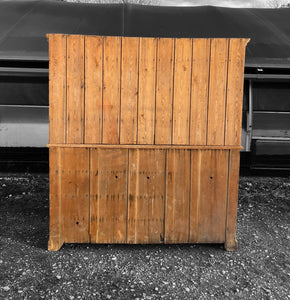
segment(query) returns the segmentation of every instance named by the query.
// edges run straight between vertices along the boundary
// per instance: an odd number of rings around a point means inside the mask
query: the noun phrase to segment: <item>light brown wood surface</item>
[[[211,44],[210,39],[197,39],[193,40],[192,69],[191,104],[190,143],[192,145],[207,145],[207,127],[208,103],[209,83],[210,61],[210,46]]]
[[[236,229],[237,218],[238,198],[239,173],[240,155],[239,151],[235,150],[230,150],[229,159],[228,191],[227,206],[226,229],[226,237],[225,248],[229,251],[233,251],[237,250]]]
[[[67,72],[66,70],[67,66],[67,58],[66,60],[67,51],[66,36],[62,35],[50,35],[49,38],[49,127],[49,143],[66,143],[66,96]]]
[[[228,45],[229,43],[228,39],[213,39],[211,42],[210,74],[209,79],[209,89],[208,112],[207,141],[207,145],[214,145],[219,146],[224,145],[225,110],[226,96],[227,79],[228,57]]]
[[[225,145],[239,145],[241,142],[242,110],[243,100],[243,86],[244,78],[243,73],[244,67],[245,47],[245,43],[248,43],[243,39],[235,39],[229,41],[229,59],[228,70],[227,87],[226,110],[226,117],[225,140]]]
[[[140,38],[122,38],[122,49],[121,92],[121,125],[120,140],[120,144],[136,144],[137,140],[137,124],[138,120],[137,116],[138,98],[139,59],[139,48]]]
[[[244,58],[247,39],[223,39],[147,38],[62,35],[48,35],[50,42],[50,144],[108,144],[159,145],[236,146],[240,145]]]
[[[201,169],[203,168],[201,159],[202,151],[200,150],[191,150],[191,159],[190,163],[191,173],[190,199],[190,210],[189,208],[190,213],[189,234],[189,242],[194,243],[198,242],[198,238],[199,216],[199,212],[201,196],[202,191],[201,188]]]
[[[49,34],[50,76],[50,214],[50,227],[49,250],[58,250],[63,243],[189,243],[224,243],[227,250],[236,250],[236,231],[243,82],[243,74],[246,39],[139,38],[135,37],[89,36]]]
[[[174,54],[174,39],[158,39],[157,65],[156,92],[156,105],[155,128],[155,144],[171,144],[172,140],[172,111],[173,89],[173,76]]]
[[[191,89],[192,49],[192,39],[175,39],[175,51],[174,74],[174,88],[173,111],[173,131],[172,144],[189,144],[189,135],[190,113]]]
[[[61,206],[60,210],[61,214],[61,229],[63,242],[68,243],[74,243],[78,242],[83,243],[87,243],[90,241],[89,234],[89,150],[81,148],[63,148],[58,151],[61,151],[59,164],[59,172],[61,172]]]
[[[167,155],[166,180],[166,194],[165,217],[165,234],[164,243],[188,243],[189,229],[190,185],[191,180],[190,167],[190,150],[168,150]]]
[[[180,150],[184,149],[191,150],[189,149],[201,150],[205,150],[226,149],[242,149],[242,147],[240,146],[218,146],[220,147],[212,146],[207,146],[185,145],[143,145],[138,144],[132,145],[124,145],[120,144],[116,145],[108,144],[48,144],[47,146],[51,148],[54,147],[75,148],[94,148],[113,149],[117,148],[122,149],[175,149]]]
[[[165,152],[160,150],[134,150],[129,151],[129,166],[128,199],[128,224],[127,243],[160,243],[164,238],[163,234],[164,220],[164,186],[165,164]]]
[[[145,149],[63,148],[52,147],[51,153],[51,177],[52,175],[50,197],[51,201],[50,246],[52,250],[64,242],[90,241],[94,243],[177,243],[197,242],[206,243],[222,243],[226,242],[229,249],[235,246],[235,228],[236,220],[239,150],[197,150],[175,149]],[[73,159],[78,156],[78,160]]]
[[[91,170],[90,187],[91,200],[90,215],[90,234],[93,241],[100,243],[126,243],[127,198],[127,169],[128,151],[124,149],[113,149],[109,150],[101,149],[92,149],[90,163]]]
[[[119,144],[120,100],[120,89],[121,67],[121,37],[108,37],[108,36],[104,38],[104,50],[103,54],[104,58],[103,67],[103,137],[102,142],[105,144]]]
[[[49,191],[50,195],[49,218],[49,237],[48,250],[56,250],[60,249],[63,243],[62,235],[61,220],[62,216],[61,211],[61,180],[60,159],[61,149],[57,148],[52,148],[49,153],[49,157],[50,171],[49,170],[50,184]]]
[[[67,142],[70,143],[82,144],[84,141],[84,36],[72,35],[67,37]]]
[[[225,226],[226,214],[227,192],[228,170],[228,151],[222,150],[216,150],[212,151],[204,150],[201,155],[201,160],[200,177],[199,182],[200,186],[198,214],[197,242],[202,243],[225,243]]]
[[[86,36],[85,39],[85,134],[85,144],[96,143],[102,143],[102,133],[103,93],[103,39],[100,37],[90,37]]]
[[[154,142],[155,111],[155,98],[156,76],[156,50],[157,38],[149,38],[147,39],[140,39],[139,62],[139,77],[138,110],[138,135],[137,144],[153,144]]]

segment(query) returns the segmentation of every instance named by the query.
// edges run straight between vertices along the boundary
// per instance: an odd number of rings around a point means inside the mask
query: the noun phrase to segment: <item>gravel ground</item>
[[[221,245],[90,245],[70,244],[63,246],[59,252],[47,252],[48,230],[48,192],[49,182],[47,174],[42,175],[20,174],[16,176],[1,175],[0,182],[0,299],[159,299],[290,299],[290,232],[289,228],[290,212],[290,177],[240,177],[240,183],[237,234],[239,245],[238,252],[226,252]]]

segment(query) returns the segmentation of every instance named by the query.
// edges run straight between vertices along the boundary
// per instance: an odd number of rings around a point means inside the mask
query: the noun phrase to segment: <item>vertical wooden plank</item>
[[[67,143],[73,143],[82,144],[84,140],[84,36],[72,35],[67,36]]]
[[[128,155],[128,149],[91,149],[91,172],[90,185],[91,213],[90,218],[91,226],[90,225],[91,242],[102,243],[126,243],[126,237],[127,203],[127,177]]]
[[[228,150],[203,150],[201,156],[200,181],[200,185],[198,221],[198,233],[197,242],[206,243],[225,243],[225,229],[226,211],[227,191],[228,169]]]
[[[226,226],[226,237],[225,248],[229,251],[233,251],[237,250],[236,229],[237,216],[238,198],[239,173],[240,155],[240,150],[230,150],[229,163],[229,168],[228,191],[227,207]]]
[[[103,37],[97,36],[86,36],[85,39],[85,143],[101,143],[102,133],[102,76],[103,54]]]
[[[66,143],[66,36],[58,34],[48,34],[49,42],[49,141],[52,145],[52,143]]]
[[[108,37],[104,37],[104,52],[103,81],[103,144],[119,144],[120,101],[120,75],[121,71],[120,67],[121,55],[121,37],[110,37],[106,36]]]
[[[209,76],[210,47],[210,39],[193,39],[192,70],[192,78],[191,101],[191,111],[190,138],[190,145],[206,145],[207,125],[208,92]]]
[[[244,72],[245,48],[247,40],[243,39],[230,39],[229,46],[229,58],[227,86],[226,118],[226,126],[225,141],[225,145],[241,145],[241,130],[242,116],[243,94]]]
[[[138,94],[138,66],[139,44],[139,38],[122,37],[122,61],[121,84],[121,117],[120,140],[120,144],[136,144],[137,134],[137,116]]]
[[[138,111],[138,144],[154,144],[155,107],[155,91],[156,69],[156,53],[157,39],[153,38],[140,38],[139,68],[139,88]]]
[[[60,150],[57,148],[49,148],[49,163],[50,169],[49,173],[50,185],[50,201],[49,210],[50,208],[49,217],[49,237],[48,250],[52,251],[56,251],[60,249],[63,243],[62,239],[61,226],[61,196],[60,165]]]
[[[172,144],[189,144],[190,107],[191,85],[191,73],[192,51],[192,39],[185,39],[175,39],[175,52],[174,75],[174,88],[173,111],[173,131]]]
[[[165,150],[149,150],[129,149],[129,156],[128,203],[128,222],[127,243],[159,243],[164,241],[164,203],[165,159]]]
[[[228,55],[228,39],[212,39],[211,44],[210,74],[209,98],[208,109],[208,116],[207,139],[207,145],[224,145],[225,127],[225,113],[226,93],[227,77]]]
[[[99,213],[99,178],[100,174],[99,167],[99,153],[98,155],[99,149],[97,148],[91,148],[90,151],[90,239],[91,243],[98,243],[99,239],[99,224],[100,220]]]
[[[190,189],[190,150],[168,150],[167,155],[166,185],[166,193],[165,216],[165,232],[164,243],[187,243],[189,235],[189,211]]]
[[[85,148],[61,148],[61,196],[62,194],[61,207],[62,233],[64,242],[71,243],[75,242],[82,243],[86,243],[90,241],[89,236],[89,150]]]
[[[189,242],[194,243],[198,242],[198,227],[199,215],[199,211],[201,192],[201,155],[203,150],[191,150],[191,186],[190,191],[191,189],[190,206],[190,227]]]
[[[173,81],[173,71],[174,49],[174,39],[164,38],[158,39],[157,59],[156,98],[156,105],[155,128],[155,144],[171,144],[172,122],[172,103]]]

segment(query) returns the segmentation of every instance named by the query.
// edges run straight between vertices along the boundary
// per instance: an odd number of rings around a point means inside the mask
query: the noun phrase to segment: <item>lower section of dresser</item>
[[[87,148],[67,147],[50,147],[50,229],[49,250],[57,250],[65,243],[126,243],[130,244],[173,243],[224,243],[227,250],[236,250],[237,246],[236,235],[236,225],[239,171],[239,149],[206,149],[202,150],[190,149],[131,149],[121,148],[109,149],[94,147]]]

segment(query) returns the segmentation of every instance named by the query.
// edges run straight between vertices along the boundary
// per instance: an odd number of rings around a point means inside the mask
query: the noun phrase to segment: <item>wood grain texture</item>
[[[87,243],[90,241],[89,234],[89,150],[82,148],[63,148],[58,151],[61,151],[60,169],[61,175],[61,213],[62,231],[63,241],[66,243]]]
[[[164,198],[165,152],[161,150],[137,150],[133,149],[129,151],[129,159],[128,204],[128,220],[127,243],[161,243],[164,239]]]
[[[208,98],[209,86],[209,73],[210,51],[210,39],[193,39],[192,70],[191,100],[191,104],[190,143],[192,145],[206,145],[207,133]]]
[[[119,144],[120,100],[121,61],[121,37],[113,37],[106,36],[104,39],[104,48],[103,85],[103,144]]]
[[[51,251],[56,251],[60,249],[63,243],[62,237],[61,226],[61,182],[60,173],[61,175],[60,168],[60,154],[61,150],[57,148],[53,148],[49,150],[49,158],[50,172],[49,170],[50,185],[49,190],[50,194],[49,217],[49,238],[48,249]]]
[[[98,144],[102,142],[102,96],[103,88],[102,84],[103,80],[102,76],[103,72],[103,38],[95,36],[86,36],[85,39],[85,143],[98,143]]]
[[[207,140],[207,145],[218,145],[216,146],[224,145],[225,127],[225,113],[226,95],[227,77],[228,55],[228,46],[229,42],[228,39],[212,39],[211,44],[210,74],[209,92],[208,115]]]
[[[162,39],[164,38],[158,40],[157,63],[156,101],[155,131],[155,144],[171,144],[172,130],[172,103],[173,81],[173,72],[174,50],[174,39]]]
[[[246,39],[191,39],[112,37],[65,35],[48,35],[50,48],[50,226],[49,250],[58,250],[64,242],[92,243],[224,243],[227,250],[236,250],[236,232],[241,114],[242,108],[243,74]]]
[[[166,180],[166,194],[165,217],[165,232],[164,243],[187,243],[189,235],[189,213],[190,191],[190,150],[167,150],[167,157]]]
[[[100,164],[99,153],[100,149],[98,148],[90,148],[90,222],[90,237],[91,243],[98,243],[99,241],[100,218],[99,209],[100,202],[99,187],[100,166],[98,165]]]
[[[203,150],[207,150],[212,149],[210,150],[223,149],[242,149],[242,147],[240,146],[206,146],[184,145],[141,145],[137,144],[127,145],[119,144],[121,145],[107,144],[50,144],[47,146],[52,147],[65,147],[86,148],[91,147],[95,148],[112,149],[112,148],[129,149],[178,149],[180,150],[185,149],[190,150],[188,149]]]
[[[67,38],[67,143],[73,143],[82,144],[84,141],[84,36],[74,35],[68,35]]]
[[[185,39],[175,39],[175,51],[174,74],[174,88],[173,111],[173,127],[172,144],[189,144],[189,136],[190,114],[191,81],[192,45],[192,39]]]
[[[67,69],[66,58],[66,35],[48,35],[49,39],[49,143],[66,143],[66,79],[67,74],[66,67]]]
[[[202,243],[225,243],[225,229],[226,211],[227,193],[228,171],[228,150],[207,150],[202,152],[201,158],[200,179],[200,188],[198,212],[198,225],[197,242]]]
[[[139,69],[138,65],[139,55],[139,38],[126,38],[122,37],[122,59],[121,92],[121,119],[120,140],[120,144],[136,144],[137,138],[137,117],[138,95],[138,73]]]
[[[225,145],[240,145],[241,143],[242,110],[243,100],[244,68],[245,55],[245,51],[246,39],[231,39],[229,43],[229,62],[228,69],[227,90],[226,113]]]
[[[190,225],[189,242],[192,243],[196,243],[198,240],[199,215],[199,210],[202,190],[201,189],[201,167],[202,169],[201,162],[202,150],[191,150],[191,163],[190,167],[191,171],[191,188],[190,193],[191,191],[190,204]]]
[[[90,232],[92,242],[101,243],[126,243],[126,238],[127,203],[127,176],[128,154],[128,150],[122,149],[113,149],[109,150],[99,149],[92,149],[90,166],[91,170],[90,185]]]
[[[155,95],[156,73],[156,51],[157,39],[153,38],[141,38],[140,41],[139,66],[139,87],[138,110],[138,144],[154,144],[154,136],[155,128],[154,130],[155,120]]]
[[[226,229],[226,237],[225,248],[229,251],[233,251],[237,250],[236,229],[237,217],[238,199],[239,177],[240,153],[240,151],[236,150],[230,150],[229,159],[229,172],[228,191],[227,206]]]

